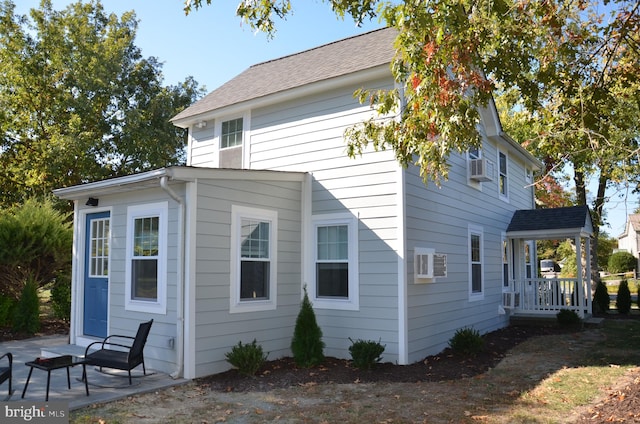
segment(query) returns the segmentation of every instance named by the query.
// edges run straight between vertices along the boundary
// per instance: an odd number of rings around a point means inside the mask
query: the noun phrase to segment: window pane
[[[267,259],[270,257],[269,250],[269,222],[263,222],[247,219],[242,219],[241,224],[241,258],[258,258]]]
[[[146,257],[151,256],[158,256],[159,236],[159,217],[148,217],[135,219],[134,226],[133,255]]]
[[[243,261],[241,263],[241,269],[240,296],[242,300],[261,299],[269,299],[269,281],[270,263],[263,261]]]
[[[348,225],[338,225],[336,226],[325,226],[317,228],[317,260],[348,260]]]
[[[109,219],[107,218],[105,219],[96,219],[91,222],[90,235],[90,258],[89,273],[90,277],[104,277],[108,276],[108,263]]]
[[[509,285],[509,268],[507,263],[503,264],[503,285],[504,287],[508,287]]]
[[[132,273],[131,298],[137,300],[157,300],[157,259],[134,259],[132,262]]]
[[[471,261],[474,262],[480,262],[480,236],[478,235],[471,235]]]
[[[348,298],[348,263],[316,263],[317,273],[316,278],[317,284],[317,297],[339,297]]]
[[[507,174],[507,164],[506,155],[502,153],[499,153],[499,169],[501,174]]]
[[[481,275],[481,271],[482,267],[481,264],[472,264],[472,292],[475,293],[480,293],[482,290]]]
[[[221,130],[221,148],[233,147],[242,144],[242,139],[243,119],[241,118],[223,122]]]

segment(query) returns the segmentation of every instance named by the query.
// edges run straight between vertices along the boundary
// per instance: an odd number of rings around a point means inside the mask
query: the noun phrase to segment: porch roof
[[[512,238],[519,238],[531,240],[540,239],[556,239],[580,236],[581,237],[591,237],[593,234],[593,229],[590,212],[588,206],[576,206],[572,207],[555,208],[547,209],[517,210],[514,214],[510,223],[507,229],[507,237]]]

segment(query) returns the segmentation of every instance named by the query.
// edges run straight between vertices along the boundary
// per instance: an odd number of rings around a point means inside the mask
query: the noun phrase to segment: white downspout
[[[175,201],[180,205],[178,222],[179,222],[178,242],[179,250],[177,272],[177,292],[176,296],[177,322],[177,336],[176,345],[177,353],[176,370],[169,375],[175,379],[183,376],[184,366],[184,303],[183,305],[185,279],[184,275],[185,265],[184,267],[185,255],[185,222],[186,208],[184,200],[173,191],[168,185],[168,177],[163,175],[160,179],[160,187]]]

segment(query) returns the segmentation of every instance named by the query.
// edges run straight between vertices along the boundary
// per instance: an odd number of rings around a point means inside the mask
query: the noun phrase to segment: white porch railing
[[[513,305],[512,309],[515,314],[548,315],[555,315],[562,309],[567,309],[575,311],[581,318],[589,313],[588,308],[588,303],[585,297],[585,293],[591,292],[580,286],[578,279],[564,278],[538,278],[536,279],[526,279],[514,282],[515,293],[519,293],[519,304]]]

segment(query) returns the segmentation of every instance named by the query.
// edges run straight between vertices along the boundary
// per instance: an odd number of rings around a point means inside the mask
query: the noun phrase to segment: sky
[[[163,64],[164,85],[177,85],[190,75],[209,92],[254,64],[295,53],[327,43],[382,27],[378,21],[366,22],[359,29],[350,19],[340,20],[331,10],[329,5],[319,0],[296,0],[292,2],[294,13],[285,21],[276,21],[276,37],[270,40],[264,33],[255,33],[234,14],[239,0],[213,0],[211,5],[204,7],[185,16],[183,0],[102,0],[105,11],[121,15],[126,11],[135,10],[139,25],[135,43],[145,57],[154,56]],[[611,199],[606,206],[608,225],[602,229],[610,235],[616,237],[624,231],[627,215],[632,213],[638,206],[638,196],[629,190],[606,192]],[[38,7],[40,0],[14,0],[17,14],[27,14],[30,8]],[[73,2],[68,0],[52,0],[53,8],[60,11]]]

